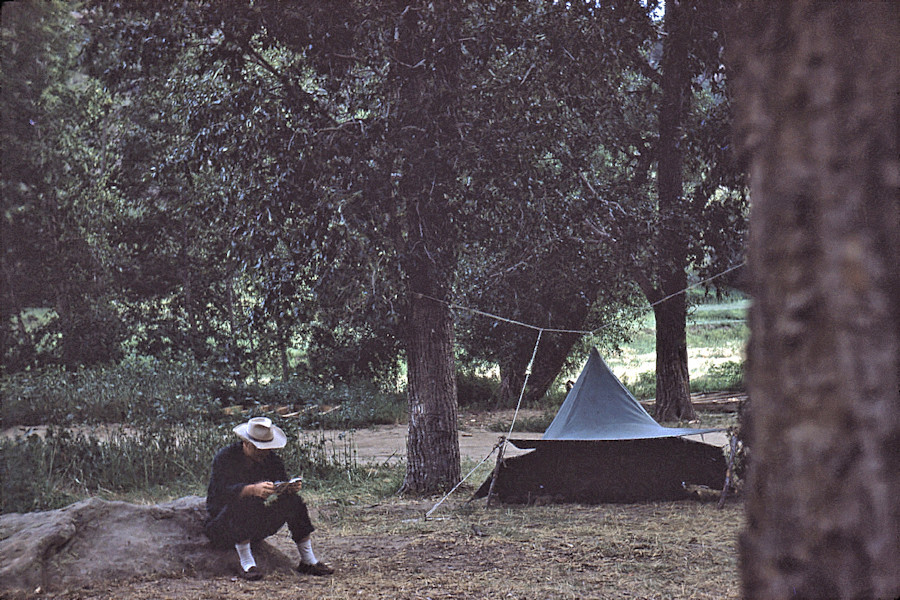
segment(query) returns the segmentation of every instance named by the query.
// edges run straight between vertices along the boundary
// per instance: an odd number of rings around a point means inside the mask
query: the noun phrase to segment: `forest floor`
[[[486,506],[483,500],[467,502],[494,463],[492,459],[471,470],[474,475],[449,497],[409,498],[394,496],[374,501],[313,495],[308,498],[317,531],[313,537],[317,557],[337,568],[334,575],[322,578],[274,572],[257,582],[246,582],[234,576],[206,580],[189,575],[115,582],[98,581],[90,587],[38,596],[72,600],[240,599],[261,596],[275,600],[302,598],[339,599],[482,599],[669,598],[738,598],[740,594],[736,545],[743,522],[742,499],[734,497],[720,510],[715,503],[695,500],[630,504],[519,506]],[[488,458],[513,417],[511,410],[460,414],[460,447],[466,473],[474,463]],[[377,465],[405,459],[405,424],[352,431],[349,440],[358,463]],[[722,399],[704,413],[704,399],[696,399],[702,427],[725,426],[735,415],[722,413]],[[285,530],[269,540],[289,557],[297,554]],[[707,434],[705,442],[725,445],[725,434]],[[347,443],[347,433],[329,432],[335,443]],[[539,412],[519,412],[519,418],[538,417]],[[537,438],[541,434],[515,433],[512,437]]]
[[[718,510],[716,504],[691,501],[592,506],[572,505],[496,507],[486,508],[483,503],[467,505],[455,500],[426,521],[424,514],[434,502],[394,498],[370,506],[346,506],[336,500],[319,506],[313,514],[319,528],[312,538],[318,557],[337,569],[334,575],[323,578],[276,572],[257,582],[247,582],[232,576],[205,580],[187,576],[118,582],[97,581],[91,588],[68,591],[50,597],[71,600],[177,600],[265,598],[280,600],[301,598],[338,599],[504,599],[675,598],[724,599],[740,597],[736,547],[744,513],[738,499]],[[297,555],[286,533],[281,532],[269,540],[288,555]]]

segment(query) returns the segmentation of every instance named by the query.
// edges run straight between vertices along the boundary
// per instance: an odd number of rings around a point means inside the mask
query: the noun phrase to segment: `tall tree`
[[[637,121],[646,133],[645,143],[635,149],[641,157],[630,180],[618,184],[647,200],[634,206],[630,228],[644,232],[645,243],[639,252],[632,276],[653,306],[656,322],[656,396],[655,417],[661,421],[692,419],[686,336],[687,299],[685,293],[688,269],[708,276],[724,270],[739,259],[745,231],[746,186],[730,151],[730,105],[721,55],[724,39],[723,17],[726,6],[719,0],[676,0],[666,3],[660,39],[648,55],[648,68],[641,71],[647,83],[642,100],[650,118],[644,122]]]
[[[656,385],[655,418],[662,421],[694,419],[695,415],[691,404],[686,335],[687,298],[682,292],[687,283],[687,241],[682,222],[684,217],[683,138],[682,130],[691,98],[691,74],[688,68],[688,55],[691,38],[687,0],[668,0],[665,5],[665,32],[661,65],[661,100],[658,119],[657,163],[658,243],[657,279],[654,285],[645,285],[644,290],[653,306],[656,323]]]
[[[900,107],[897,41],[900,37],[900,9],[896,3],[773,2],[747,3],[735,21],[742,26],[730,51],[737,73],[741,131],[750,166],[753,201],[749,255],[752,284],[749,390],[752,398],[751,445],[753,453],[747,497],[748,523],[741,542],[741,568],[746,598],[895,598],[900,596],[900,473],[897,467],[900,435],[900,270],[900,208],[897,195],[900,167],[897,130]]]
[[[458,143],[458,93],[461,10],[455,3],[397,2],[387,6],[364,2],[286,4],[281,2],[181,3],[176,24],[152,2],[145,5],[99,5],[93,10],[120,15],[127,33],[125,65],[137,71],[120,73],[122,81],[164,73],[166,86],[178,80],[167,71],[180,53],[199,53],[197,74],[214,88],[201,104],[184,95],[185,144],[166,159],[168,169],[221,181],[205,189],[202,202],[180,201],[185,212],[200,211],[205,204],[215,206],[218,217],[230,223],[231,254],[246,270],[261,269],[275,285],[261,306],[284,325],[290,304],[307,296],[338,311],[367,297],[365,315],[385,297],[403,307],[393,333],[405,341],[410,402],[409,468],[403,489],[418,493],[444,489],[459,480],[452,318],[445,301],[454,280],[456,261],[456,176],[452,164]],[[294,281],[277,273],[293,266],[300,277]],[[169,39],[174,52],[161,48],[160,39]],[[113,82],[120,67],[106,75]]]
[[[456,242],[453,201],[456,194],[456,175],[452,165],[459,143],[459,80],[461,8],[452,0],[438,2],[399,2],[394,8],[400,15],[390,77],[398,83],[396,117],[389,125],[389,135],[397,136],[397,152],[401,170],[398,193],[405,205],[405,246],[402,250],[401,262],[407,288],[405,330],[408,369],[409,427],[407,443],[407,471],[402,490],[417,493],[426,493],[452,487],[460,478],[460,460],[458,438],[455,355],[453,345],[453,322],[448,303],[456,265]]]
[[[478,213],[463,254],[466,277],[458,286],[467,304],[546,329],[586,330],[615,321],[624,302],[635,293],[627,280],[639,235],[627,238],[628,231],[615,222],[627,216],[622,203],[631,197],[610,184],[627,168],[633,147],[640,144],[642,131],[636,135],[623,108],[632,92],[634,73],[647,66],[642,47],[654,32],[645,8],[634,2],[592,3],[535,3],[500,3],[492,14],[482,42],[487,47],[464,102],[466,120],[472,123],[462,164],[472,191],[466,209]],[[516,401],[534,350],[535,331],[479,318],[465,321],[463,341],[468,357],[499,363],[501,378],[499,403]],[[525,397],[527,402],[545,394],[565,364],[580,334],[543,332]]]

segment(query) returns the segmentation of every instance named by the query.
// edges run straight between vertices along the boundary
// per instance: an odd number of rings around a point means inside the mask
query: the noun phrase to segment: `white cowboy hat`
[[[271,419],[264,417],[253,417],[248,422],[237,426],[233,430],[240,438],[252,444],[257,448],[262,449],[272,449],[281,448],[286,445],[286,435],[280,428],[272,424]]]

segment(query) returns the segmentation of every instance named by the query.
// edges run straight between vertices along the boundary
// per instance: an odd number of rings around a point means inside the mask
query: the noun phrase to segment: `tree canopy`
[[[3,22],[4,239],[4,370],[57,362],[68,366],[113,360],[124,350],[156,355],[190,354],[239,380],[262,372],[330,380],[360,377],[392,382],[404,363],[410,404],[410,490],[429,491],[454,484],[460,473],[456,448],[456,356],[498,365],[506,391],[520,388],[534,346],[535,331],[451,310],[461,304],[554,331],[541,339],[530,394],[545,393],[585,331],[599,328],[614,340],[634,310],[684,289],[690,269],[701,276],[731,265],[740,251],[746,204],[741,174],[728,158],[729,103],[718,55],[721,43],[716,2],[694,3],[660,22],[654,3],[440,2],[323,1],[89,2],[75,12],[62,3],[24,3]],[[678,349],[685,316],[683,305],[670,312],[657,345]],[[661,353],[662,374],[686,369],[686,355]],[[84,339],[100,326],[104,334],[86,356]],[[23,321],[43,309],[41,327]],[[35,74],[12,67],[27,58]]]

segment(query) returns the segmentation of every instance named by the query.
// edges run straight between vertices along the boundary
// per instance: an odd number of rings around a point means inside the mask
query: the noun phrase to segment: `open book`
[[[298,482],[302,481],[302,477],[295,477],[287,481],[278,481],[274,482],[275,488],[274,494],[279,495],[287,491],[290,486]]]

